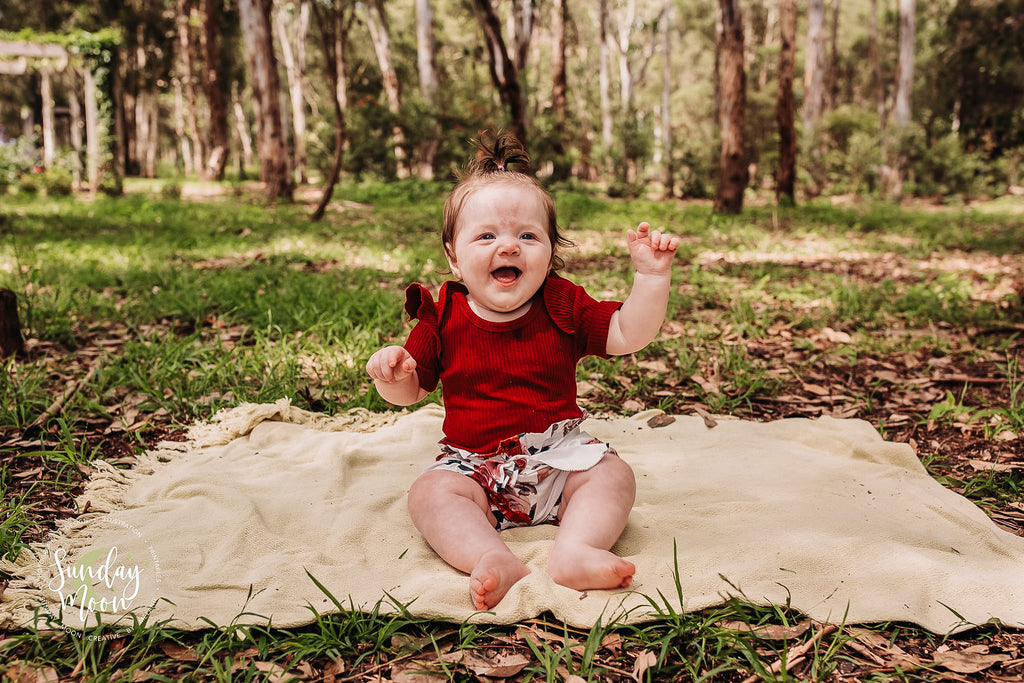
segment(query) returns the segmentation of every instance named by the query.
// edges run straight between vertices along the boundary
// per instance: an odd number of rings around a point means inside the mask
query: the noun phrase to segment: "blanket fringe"
[[[272,403],[261,404],[247,403],[218,411],[210,421],[197,423],[188,429],[186,441],[162,441],[153,449],[137,455],[131,469],[119,469],[102,460],[90,462],[93,472],[82,493],[76,500],[78,507],[89,512],[61,521],[45,541],[27,546],[12,560],[0,559],[0,574],[11,577],[6,589],[0,591],[0,628],[43,627],[46,621],[39,616],[39,608],[48,596],[45,588],[55,576],[52,559],[59,548],[68,555],[91,546],[90,522],[124,509],[124,492],[139,480],[151,475],[163,466],[196,450],[226,444],[248,433],[261,422],[276,421],[301,425],[320,431],[372,432],[393,423],[405,412],[374,413],[360,407],[334,416],[295,408],[287,397]]]

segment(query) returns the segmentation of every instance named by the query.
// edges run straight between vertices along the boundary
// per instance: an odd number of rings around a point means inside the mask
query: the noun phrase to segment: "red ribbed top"
[[[442,286],[437,304],[423,286],[414,283],[407,290],[406,310],[417,322],[404,346],[417,361],[420,387],[432,392],[440,380],[446,413],[443,429],[447,443],[477,453],[491,453],[503,439],[525,432],[542,432],[554,422],[583,415],[576,402],[576,363],[586,355],[606,356],[606,344],[610,317],[622,304],[616,301],[595,301],[584,289],[556,275],[550,275],[538,293],[529,311],[517,320],[499,323],[483,320],[472,311],[466,298],[467,290],[459,283],[449,282]]]

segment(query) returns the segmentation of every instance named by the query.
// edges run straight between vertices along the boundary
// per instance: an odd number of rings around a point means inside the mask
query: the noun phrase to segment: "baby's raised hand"
[[[631,228],[627,233],[627,245],[634,265],[638,273],[653,274],[664,274],[670,271],[672,261],[678,248],[679,238],[664,234],[658,231],[651,231],[648,222],[641,222],[635,232]]]
[[[388,383],[400,382],[408,378],[416,369],[417,365],[415,360],[403,346],[387,346],[374,353],[367,362],[366,369],[372,379]]]

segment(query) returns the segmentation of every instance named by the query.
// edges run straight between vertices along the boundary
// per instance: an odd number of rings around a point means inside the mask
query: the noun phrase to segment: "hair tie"
[[[505,169],[504,165],[502,164],[498,164],[497,166],[497,170],[500,171],[504,171]]]

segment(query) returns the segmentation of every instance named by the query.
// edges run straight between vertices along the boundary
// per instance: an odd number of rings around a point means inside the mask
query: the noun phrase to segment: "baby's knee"
[[[461,496],[472,500],[482,507],[487,505],[487,498],[481,486],[467,476],[446,470],[433,470],[421,474],[412,484],[408,493],[408,504],[410,509],[421,508],[429,505],[436,504],[452,495]]]
[[[635,474],[631,466],[623,459],[615,453],[609,453],[598,463],[605,467],[608,477],[612,478],[618,481],[625,487],[635,489],[636,481]]]

